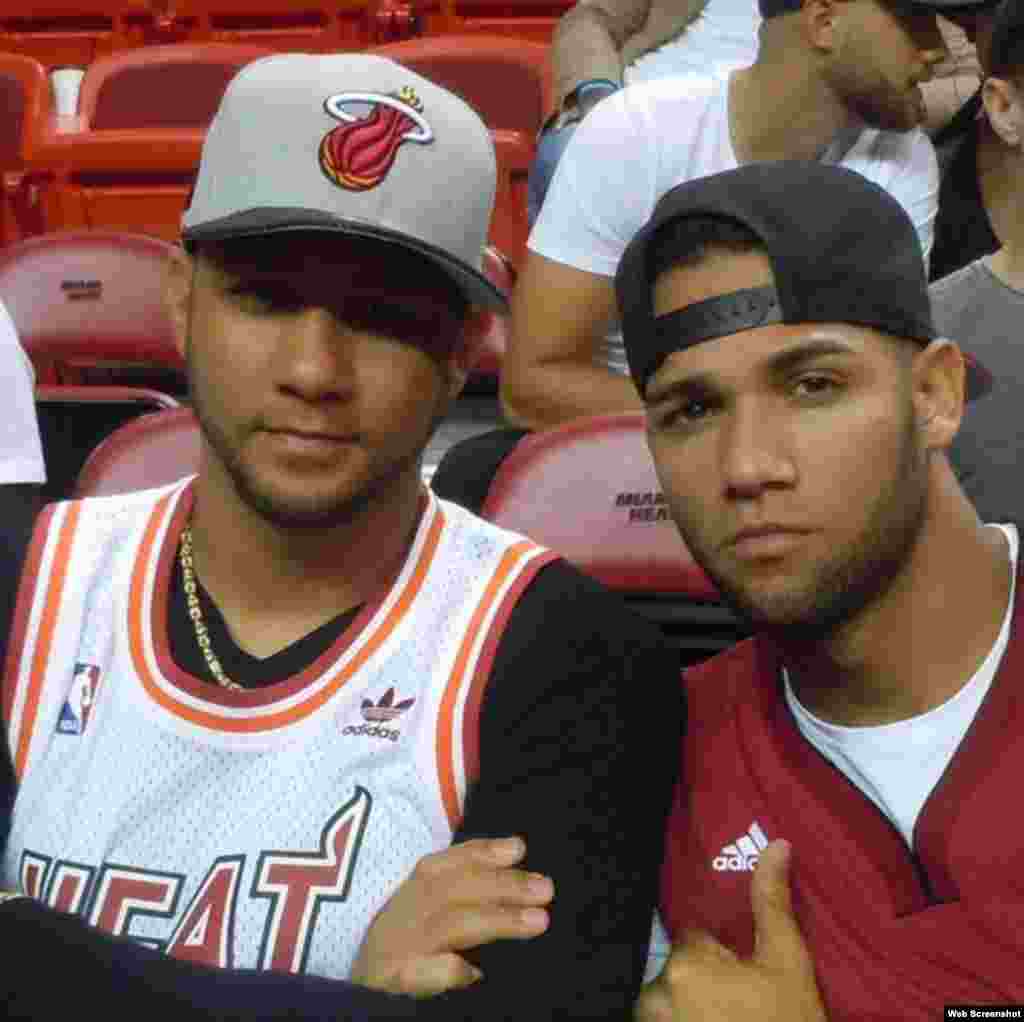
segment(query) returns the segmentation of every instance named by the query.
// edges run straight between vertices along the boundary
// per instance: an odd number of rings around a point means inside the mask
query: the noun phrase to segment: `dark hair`
[[[1024,0],[1005,0],[996,10],[995,19],[989,54],[989,74],[1003,78],[1009,78],[1020,72],[1024,66]]]
[[[233,263],[251,263],[262,247],[278,249],[283,245],[314,241],[335,252],[349,251],[354,261],[376,259],[387,264],[393,280],[408,283],[414,281],[418,292],[440,298],[462,323],[468,314],[469,302],[454,280],[435,263],[419,253],[392,242],[323,231],[296,231],[279,234],[269,234],[212,242],[196,243],[194,253],[228,270]]]
[[[286,259],[289,248],[301,241],[322,246],[327,256],[370,267],[373,291],[360,290],[344,307],[345,318],[352,325],[408,342],[439,358],[445,356],[460,339],[470,311],[470,302],[451,277],[435,263],[419,253],[392,242],[321,231],[297,231],[195,244],[193,251],[197,257],[229,273],[240,272],[265,258],[270,262]],[[386,269],[386,281],[375,283],[381,267]]]
[[[668,222],[656,231],[648,251],[648,280],[653,283],[660,274],[677,265],[695,265],[707,257],[709,247],[723,248],[739,252],[763,248],[763,242],[753,230],[738,221],[725,217],[695,216]]]
[[[800,10],[803,4],[802,0],[758,0],[759,13],[763,19],[768,19],[775,16],[785,14],[792,13]]]

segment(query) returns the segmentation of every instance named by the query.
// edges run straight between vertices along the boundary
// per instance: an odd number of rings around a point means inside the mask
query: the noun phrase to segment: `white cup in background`
[[[59,116],[72,116],[77,114],[79,90],[84,73],[84,69],[80,67],[60,67],[52,70],[49,75],[54,104],[55,113]]]

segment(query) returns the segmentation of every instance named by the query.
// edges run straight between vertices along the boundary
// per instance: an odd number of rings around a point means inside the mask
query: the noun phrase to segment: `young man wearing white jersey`
[[[55,1018],[65,992],[118,999],[115,1012],[142,1011],[164,995],[186,1006],[190,1018],[597,1018],[627,1014],[643,973],[681,714],[672,655],[656,633],[552,553],[436,499],[419,479],[424,445],[466,376],[466,338],[477,307],[503,304],[479,267],[496,185],[494,153],[486,127],[464,102],[393,62],[364,55],[278,55],[251,64],[231,82],[211,127],[168,287],[202,435],[199,475],[158,490],[54,505],[43,512],[28,550],[7,635],[2,703],[14,794],[2,860],[2,886],[26,896],[0,906],[5,945],[4,995],[18,1017]],[[18,962],[52,945],[53,989],[37,991]],[[503,859],[520,872],[496,878],[494,848],[468,839],[518,836]],[[330,979],[415,994],[463,984],[438,999],[398,1000]],[[461,910],[481,904],[495,911],[484,930],[459,928]],[[447,865],[475,861],[477,880],[449,889]],[[167,957],[101,939],[82,923],[161,949]],[[14,595],[15,577],[5,577],[0,603]],[[209,967],[244,971],[211,980]]]
[[[577,416],[640,409],[628,378],[615,316],[612,278],[624,248],[665,192],[682,182],[759,160],[812,159],[840,163],[877,182],[900,201],[917,227],[923,252],[930,250],[938,184],[935,154],[919,126],[925,112],[919,83],[928,80],[946,52],[933,15],[940,5],[898,4],[883,0],[762,0],[759,56],[753,65],[722,76],[668,78],[631,86],[601,102],[582,122],[562,158],[529,243],[530,250],[513,299],[512,337],[503,368],[501,395],[505,412],[512,424],[531,429],[547,428]]]

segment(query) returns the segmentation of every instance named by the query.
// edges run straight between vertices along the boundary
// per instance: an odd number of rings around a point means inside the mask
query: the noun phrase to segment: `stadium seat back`
[[[78,475],[89,453],[119,426],[141,415],[154,411],[179,407],[178,402],[168,395],[150,389],[116,386],[43,385],[36,388],[35,403],[48,479],[42,491],[45,501],[61,500],[71,496]]]
[[[249,43],[269,47],[282,52],[325,52],[345,47],[362,48],[366,37],[364,0],[246,0],[165,0],[168,20],[173,21],[186,40]]]
[[[9,243],[26,234],[41,228],[42,222],[32,216],[34,205],[32,183],[26,175],[28,163],[44,130],[51,111],[49,83],[44,66],[31,57],[10,53],[0,53],[0,109],[4,115],[0,122],[0,245]]]
[[[556,429],[526,436],[501,464],[490,487],[482,512],[485,518],[551,547],[587,574],[624,595],[635,610],[657,622],[678,646],[684,664],[704,659],[737,640],[744,633],[682,541],[670,517],[647,445],[643,414],[624,414],[575,420]]]
[[[423,17],[428,33],[458,32],[467,33],[479,32],[538,42],[549,46],[558,19],[574,4],[575,0],[549,0],[543,3],[536,0],[421,0],[419,7],[423,12]]]
[[[136,418],[114,431],[92,452],[79,475],[75,490],[77,497],[110,495],[165,485],[197,471],[202,437],[192,409],[180,408],[174,410],[159,411]]]
[[[23,2],[9,1],[0,6],[0,50],[22,53],[36,58],[49,68],[64,66],[86,66],[99,55],[120,48],[142,45],[147,30],[153,23],[153,13],[147,0],[34,0]]]
[[[80,130],[56,138],[62,147],[52,157],[62,171],[44,199],[43,220],[47,231],[97,228],[150,235],[173,242],[179,239],[181,217],[195,178],[206,131],[229,81],[245,64],[273,52],[263,47],[219,44],[156,45],[110,55],[94,62],[83,77],[79,99]]]
[[[531,135],[538,131],[550,106],[551,78],[548,48],[538,43],[467,33],[416,38],[375,47],[370,51],[390,58],[409,67],[459,95],[475,108],[489,128],[521,131]]]
[[[159,239],[101,231],[42,234],[0,250],[0,297],[13,319],[21,341],[35,364],[44,370],[48,367],[148,365],[180,370],[184,364],[175,346],[173,325],[163,303],[164,272],[172,247]]]
[[[153,46],[109,55],[90,65],[82,81],[79,99],[79,111],[85,130],[175,128],[206,128],[212,119],[227,85],[243,66],[273,51],[263,47],[211,43]]]
[[[457,94],[476,109],[492,133],[497,158],[498,176],[494,213],[489,234],[490,241],[518,266],[522,264],[528,232],[527,211],[527,183],[529,169],[536,151],[536,138],[551,103],[551,78],[548,47],[526,40],[467,33],[411,39],[375,47],[369,51],[396,60]]]

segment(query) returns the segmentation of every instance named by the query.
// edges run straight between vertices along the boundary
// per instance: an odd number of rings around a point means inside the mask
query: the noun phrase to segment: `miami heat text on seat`
[[[636,611],[656,621],[679,647],[683,664],[700,661],[734,642],[745,633],[731,613],[720,603],[717,592],[692,557],[671,521],[646,443],[644,416],[638,413],[578,419],[555,429],[525,436],[501,464],[491,484],[482,511],[483,517],[553,548],[586,573],[622,594]]]
[[[173,328],[162,300],[164,270],[172,247],[159,239],[104,231],[85,231],[40,235],[0,250],[0,298],[8,309],[24,347],[35,364],[40,382],[74,382],[81,378],[80,367],[103,366],[112,369],[156,367],[178,371],[184,366],[175,346]]]

